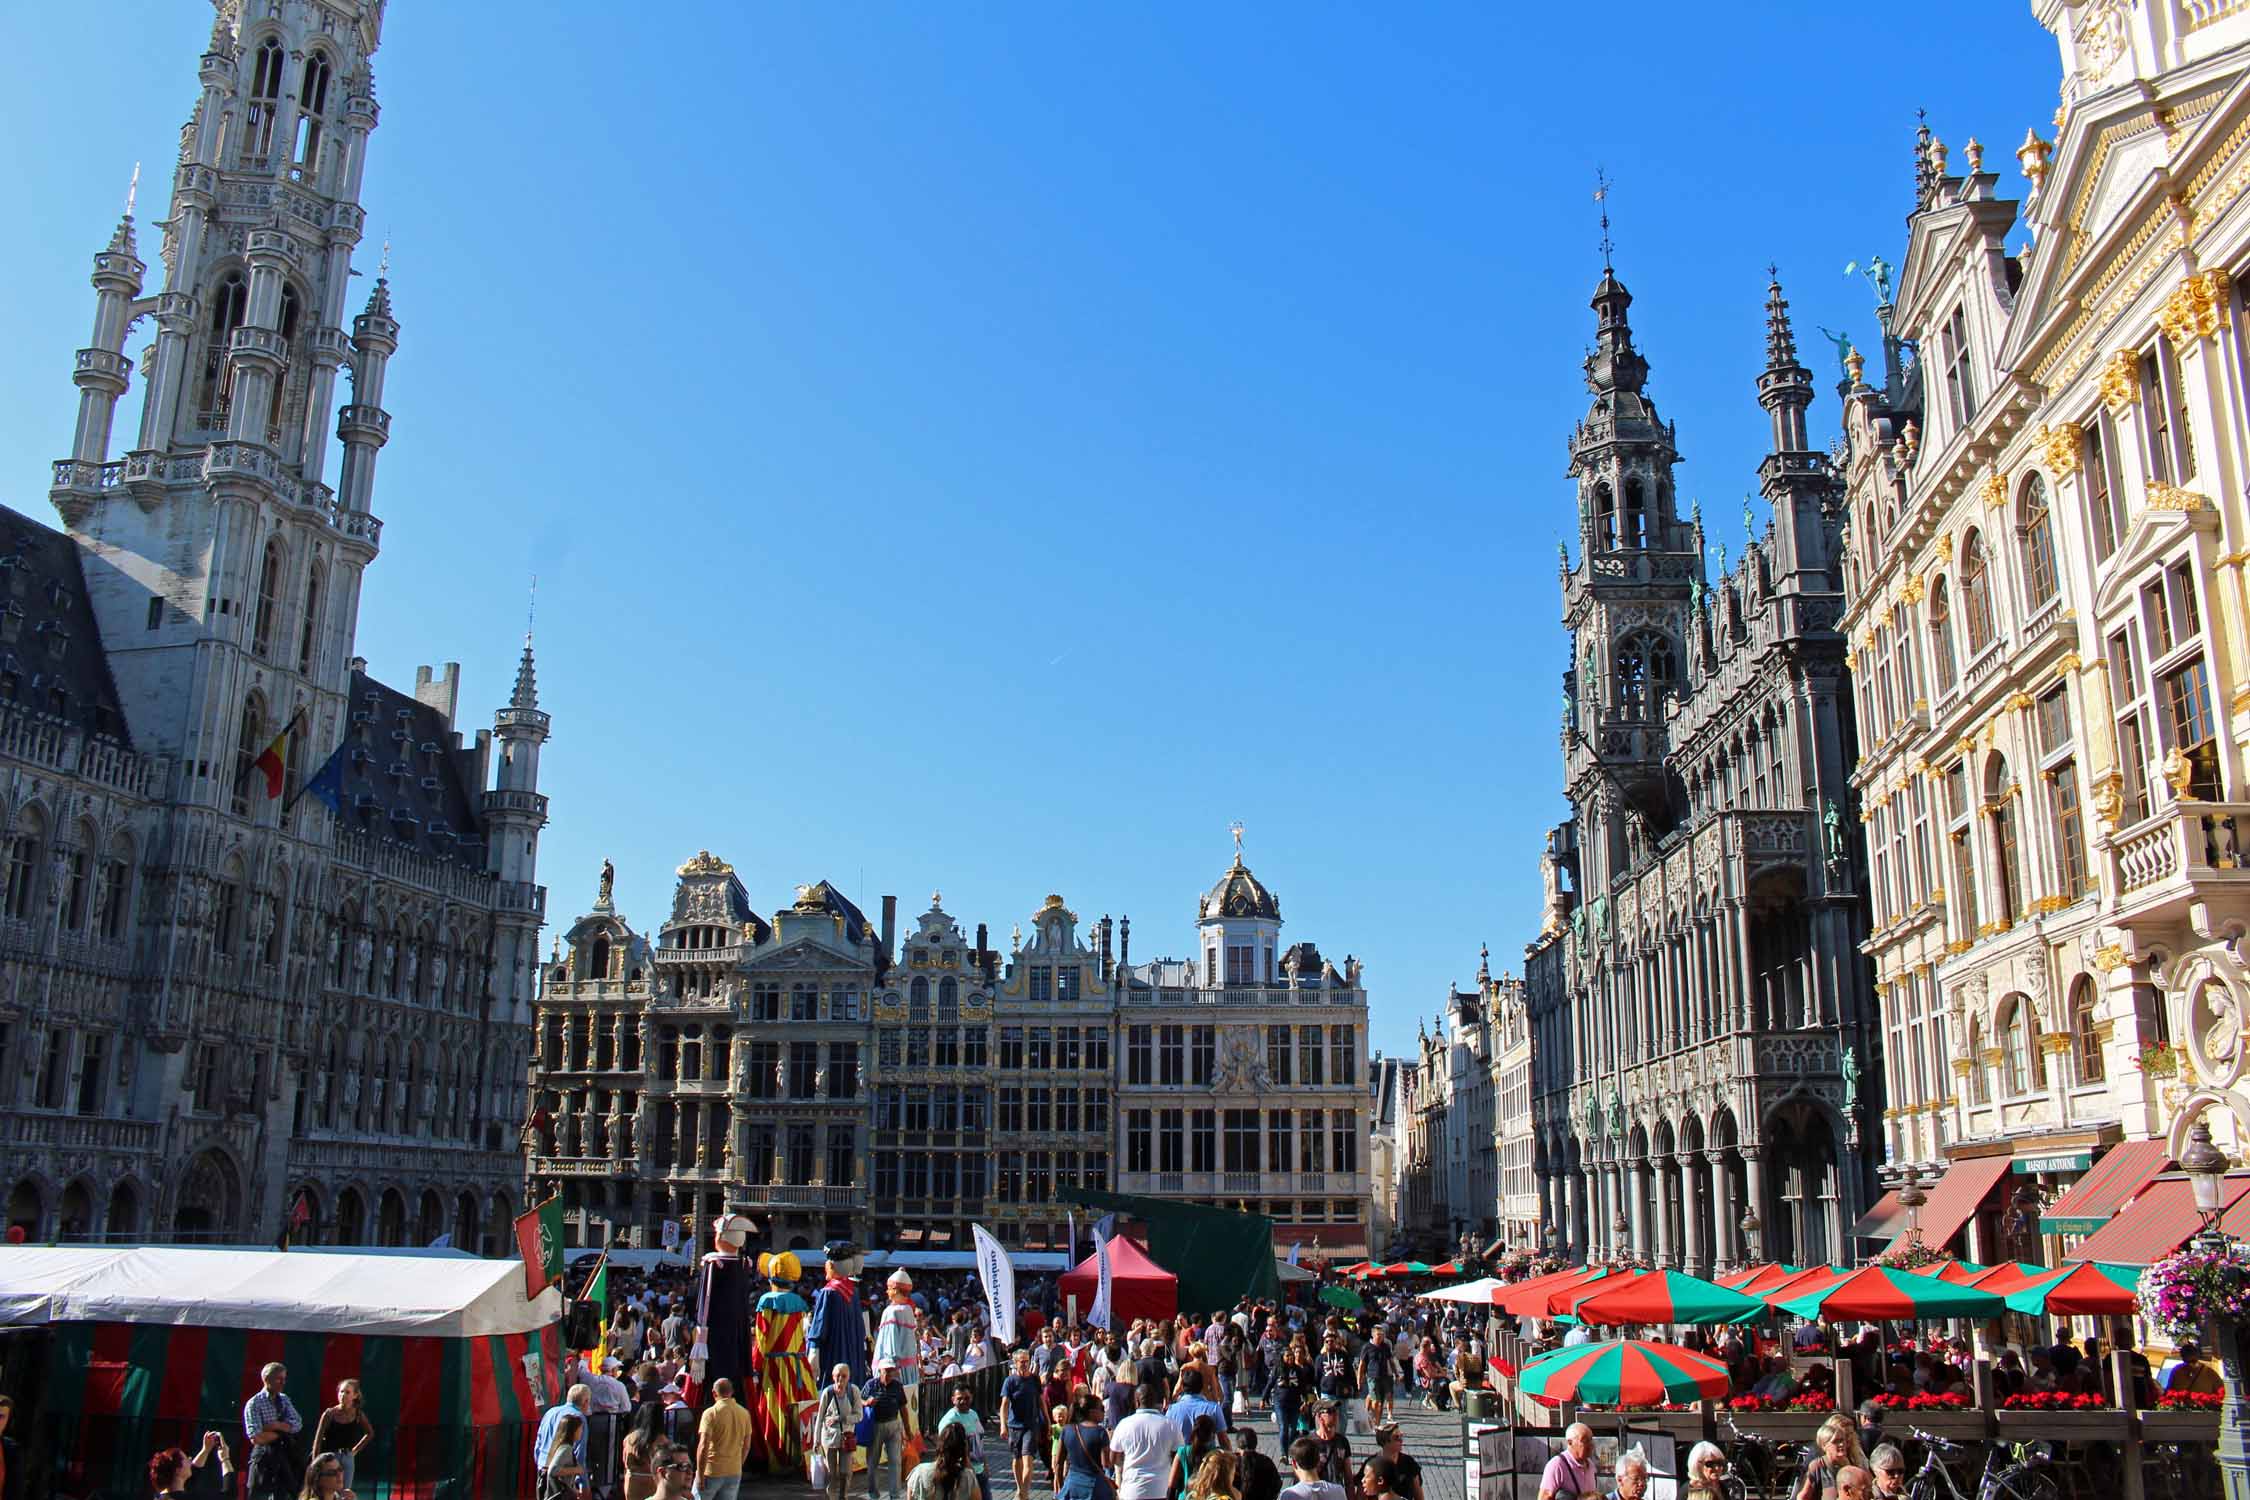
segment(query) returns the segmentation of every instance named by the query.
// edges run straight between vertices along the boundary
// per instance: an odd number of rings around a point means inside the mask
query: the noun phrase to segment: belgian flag
[[[245,776],[254,773],[262,775],[266,799],[279,799],[283,791],[290,742],[304,713],[299,709],[254,760]]]

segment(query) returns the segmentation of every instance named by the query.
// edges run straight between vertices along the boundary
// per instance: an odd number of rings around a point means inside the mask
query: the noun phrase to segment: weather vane
[[[1599,220],[1602,233],[1599,247],[1602,253],[1605,272],[1612,270],[1613,246],[1606,204],[1612,184],[1603,169],[1597,166],[1597,186],[1593,195],[1595,201],[1601,205]]]
[[[378,278],[387,278],[390,263],[391,251],[391,240],[387,233],[379,255]]]
[[[536,608],[536,572],[530,575],[529,600],[527,610],[526,646],[532,642]]]
[[[1234,842],[1237,861],[1240,861],[1245,825],[1238,819],[1230,823],[1230,831]]]
[[[129,220],[133,217],[137,196],[137,188],[141,170],[141,163],[136,161],[131,174],[125,206],[124,217]]]

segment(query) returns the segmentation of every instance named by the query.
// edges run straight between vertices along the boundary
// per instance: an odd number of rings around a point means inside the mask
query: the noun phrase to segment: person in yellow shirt
[[[734,1400],[733,1381],[722,1377],[712,1383],[712,1403],[703,1414],[699,1424],[696,1451],[696,1500],[736,1500],[744,1462],[752,1439],[749,1412]]]

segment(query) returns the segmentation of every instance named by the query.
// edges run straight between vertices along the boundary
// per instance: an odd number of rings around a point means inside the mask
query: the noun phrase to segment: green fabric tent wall
[[[1266,1216],[1159,1199],[1079,1189],[1062,1196],[1083,1206],[1114,1211],[1136,1218],[1147,1226],[1147,1248],[1151,1257],[1178,1277],[1180,1311],[1199,1314],[1230,1307],[1245,1296],[1273,1298],[1280,1292],[1273,1251],[1274,1221]]]

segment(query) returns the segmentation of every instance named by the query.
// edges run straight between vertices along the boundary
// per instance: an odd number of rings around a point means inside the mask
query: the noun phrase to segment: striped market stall
[[[306,1440],[342,1378],[359,1379],[377,1436],[360,1458],[354,1489],[360,1499],[524,1495],[532,1490],[532,1441],[541,1411],[554,1397],[562,1351],[555,1289],[527,1300],[519,1262],[450,1257],[162,1248],[0,1248],[0,1333],[13,1347],[0,1368],[20,1410],[12,1434],[30,1450],[34,1493],[139,1496],[151,1452],[174,1445],[193,1453],[204,1430],[221,1431],[239,1456],[243,1448],[242,1409],[268,1361],[287,1366],[289,1396],[304,1418]]]

